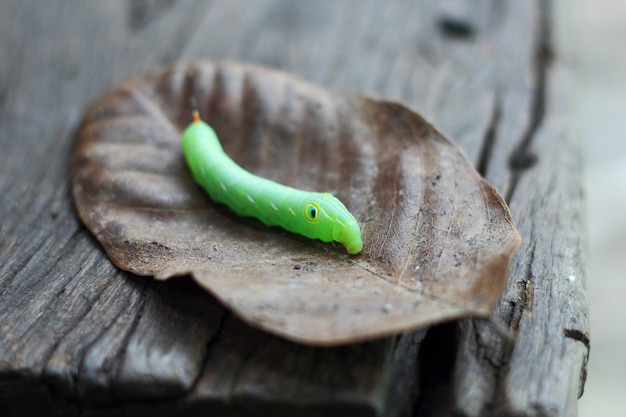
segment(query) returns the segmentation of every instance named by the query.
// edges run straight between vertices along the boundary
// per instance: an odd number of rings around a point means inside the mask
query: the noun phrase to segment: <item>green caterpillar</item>
[[[328,193],[308,192],[289,187],[254,175],[239,166],[225,154],[214,130],[200,119],[198,111],[194,110],[193,121],[184,131],[182,137],[182,147],[185,158],[196,182],[201,185],[213,200],[226,205],[239,215],[256,218],[268,226],[279,226],[291,232],[300,234],[311,239],[319,239],[325,242],[335,241],[341,243],[349,254],[358,254],[363,246],[360,229],[356,220],[340,200]]]

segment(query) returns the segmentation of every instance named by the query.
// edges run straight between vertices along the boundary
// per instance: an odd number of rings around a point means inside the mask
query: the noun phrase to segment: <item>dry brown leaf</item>
[[[78,132],[72,163],[73,193],[80,216],[118,267],[139,275],[154,275],[158,280],[190,273],[194,279],[249,323],[293,340],[322,345],[347,343],[388,335],[446,320],[469,316],[488,317],[501,293],[510,259],[521,240],[505,204],[494,188],[479,176],[460,150],[416,114],[401,105],[348,94],[332,93],[281,72],[237,63],[194,62],[177,65],[136,78],[108,92],[89,109]],[[263,226],[258,220],[238,217],[226,207],[213,203],[193,181],[180,150],[180,133],[191,120],[190,98],[195,96],[203,118],[216,129],[229,156],[257,175],[303,189],[332,192],[342,200],[360,223],[365,247],[360,255],[348,256],[343,248]]]

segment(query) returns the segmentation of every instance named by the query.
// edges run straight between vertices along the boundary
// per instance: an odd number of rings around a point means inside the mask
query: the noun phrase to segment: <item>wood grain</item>
[[[568,129],[568,67],[561,54],[565,45],[554,19],[559,1],[478,1],[470,8],[463,2],[363,1],[293,2],[286,0],[144,1],[110,1],[104,2],[7,0],[0,3],[0,229],[0,415],[205,415],[210,412],[236,416],[257,415],[260,409],[271,415],[520,415],[537,416],[575,415],[576,399],[582,389],[589,344],[588,314],[584,283],[584,243],[579,148]],[[333,349],[307,348],[255,331],[224,311],[213,298],[199,291],[186,279],[161,284],[116,270],[78,219],[69,191],[69,164],[74,132],[85,107],[111,86],[148,69],[181,59],[235,59],[275,67],[328,87],[402,101],[425,116],[462,147],[483,174],[506,196],[523,239],[495,317],[517,335],[512,345],[484,322],[465,321],[379,341]]]

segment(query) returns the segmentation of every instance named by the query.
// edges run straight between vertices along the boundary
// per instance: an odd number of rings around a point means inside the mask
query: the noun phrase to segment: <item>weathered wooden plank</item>
[[[537,61],[553,11],[545,1],[519,2],[476,1],[470,8],[466,2],[360,1],[291,2],[286,0],[189,2],[162,0],[92,2],[66,1],[10,1],[0,3],[0,144],[0,326],[0,405],[0,414],[17,415],[44,410],[60,414],[137,415],[206,414],[207,410],[232,415],[254,415],[260,406],[276,415],[408,415],[413,408],[426,415],[455,410],[463,415],[507,414],[532,415],[573,415],[588,348],[588,322],[584,289],[577,146],[564,129],[564,67]],[[113,84],[161,63],[196,57],[237,59],[275,66],[326,86],[404,101],[461,144],[470,158],[501,191],[511,196],[511,208],[525,239],[496,316],[519,334],[514,345],[509,345],[485,323],[467,321],[430,332],[417,362],[424,332],[340,349],[304,348],[248,328],[187,282],[157,283],[123,273],[114,268],[76,218],[68,188],[68,165],[73,133],[85,105]],[[510,157],[526,140],[539,159],[535,165],[511,170]],[[552,37],[552,46],[557,52],[563,43]]]
[[[529,87],[531,94],[529,122],[525,129],[514,141],[498,132],[498,145],[505,149],[494,153],[491,165],[510,172],[506,184],[511,209],[524,240],[510,274],[510,279],[495,316],[518,334],[514,346],[498,339],[491,328],[471,325],[464,326],[457,361],[471,365],[457,369],[457,407],[466,415],[483,415],[487,409],[518,415],[576,415],[576,398],[582,394],[589,346],[589,324],[585,284],[584,254],[585,238],[582,210],[581,172],[582,166],[576,140],[569,127],[567,117],[572,114],[568,99],[570,79],[566,62],[551,54],[567,51],[564,23],[555,10],[564,6],[541,0],[532,18],[536,27],[531,58],[534,69]],[[476,375],[483,375],[483,389],[468,388],[468,380],[476,380]]]

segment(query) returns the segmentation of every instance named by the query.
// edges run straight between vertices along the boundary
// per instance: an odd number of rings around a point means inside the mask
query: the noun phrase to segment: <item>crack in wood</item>
[[[584,393],[585,382],[587,377],[587,365],[588,357],[590,349],[590,340],[589,336],[582,331],[577,329],[572,329],[566,328],[563,332],[563,336],[574,340],[583,344],[585,348],[585,359],[581,367],[578,394],[578,398],[582,397]]]
[[[237,367],[232,372],[233,377],[229,386],[229,392],[231,398],[236,396],[238,387],[242,385],[242,376],[254,357],[258,348],[263,340],[268,340],[267,334],[255,333],[257,335],[250,342],[248,350],[241,356],[241,360]]]
[[[75,391],[75,395],[78,400],[78,404],[82,405],[84,401],[79,385],[80,381],[87,379],[84,375],[92,370],[85,369],[87,355],[89,355],[94,346],[98,344],[105,335],[127,312],[125,309],[120,309],[108,325],[102,327],[97,336],[93,338],[93,340],[85,346],[78,364],[76,373],[73,377],[73,381],[74,387],[71,388]],[[109,379],[113,377],[112,366],[112,362],[108,368],[109,369],[103,368],[103,374],[109,374]]]
[[[509,328],[516,332],[519,328],[522,317],[522,312],[529,307],[527,302],[532,299],[532,284],[530,283],[532,280],[532,267],[535,261],[535,255],[536,245],[533,239],[533,233],[530,238],[532,242],[533,242],[529,249],[530,254],[529,254],[526,266],[526,270],[522,279],[516,282],[519,290],[514,293],[518,295],[518,300],[511,300],[512,306],[511,311],[507,319]]]
[[[582,343],[588,351],[590,348],[590,339],[587,334],[586,335],[583,331],[576,329],[572,329],[566,328],[563,332],[564,337],[570,338],[574,340]]]
[[[87,307],[75,317],[73,321],[51,346],[43,361],[44,365],[42,368],[41,381],[56,398],[68,399],[58,394],[55,385],[55,380],[58,376],[53,372],[48,374],[49,367],[54,355],[59,347],[70,333],[86,318],[93,309],[98,300],[103,296],[104,292],[100,291]],[[81,366],[80,364],[75,373],[71,373],[71,379],[72,385],[68,388],[74,398],[79,398],[77,386],[77,382],[79,379]],[[65,292],[67,285],[72,281],[70,281],[56,294],[55,299],[60,298]],[[79,362],[81,365],[85,353],[88,349],[83,350],[83,357]],[[106,331],[106,327],[99,333],[101,334]],[[93,341],[89,345],[93,345]]]
[[[113,381],[110,392],[114,400],[119,403],[122,403],[123,396],[120,392],[120,386],[114,382],[116,381],[120,381],[123,368],[131,339],[135,333],[141,319],[143,315],[143,311],[146,306],[147,300],[146,293],[149,283],[148,281],[144,281],[141,285],[142,285],[139,298],[136,315],[128,329],[127,333],[123,336],[123,340],[120,344],[120,349],[114,362],[118,366],[112,370],[111,375],[112,381]]]
[[[420,396],[416,400],[413,411],[413,416],[430,415],[430,410],[445,410],[449,407],[443,403],[453,396],[451,392],[454,388],[451,383],[456,361],[456,347],[458,340],[458,323],[451,322],[442,324],[428,329],[422,343],[418,356],[418,361],[421,365],[417,379],[421,389]],[[428,384],[421,384],[424,380]]]
[[[524,172],[533,167],[538,161],[537,155],[531,151],[531,147],[536,133],[542,124],[545,116],[547,81],[547,73],[553,57],[552,48],[552,23],[550,18],[551,0],[539,0],[538,35],[535,42],[534,73],[535,86],[532,95],[530,113],[530,121],[517,146],[510,155],[508,163],[511,174],[510,182],[505,194],[505,202],[511,202],[519,181]]]
[[[493,108],[490,122],[489,122],[482,145],[477,166],[477,170],[481,176],[486,177],[488,168],[491,161],[497,139],[498,130],[500,126],[502,113],[502,107],[500,95],[496,88]]]
[[[201,379],[206,373],[211,355],[211,351],[214,346],[219,343],[226,324],[231,315],[226,309],[223,309],[214,334],[209,339],[206,344],[205,351],[198,373],[190,386],[190,388],[186,394],[195,392]]]
[[[387,384],[388,394],[381,415],[401,416],[409,413],[402,410],[415,410],[420,397],[420,381],[419,381],[421,365],[417,359],[418,355],[419,349],[428,331],[427,328],[415,331],[405,333],[395,338],[394,344],[392,349],[394,358],[400,355],[406,355],[407,352],[413,352],[412,359],[409,363],[405,363],[400,360],[396,362],[398,364],[390,375],[390,378]],[[404,381],[402,382],[411,388],[403,392],[400,391],[394,381]]]

